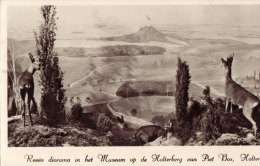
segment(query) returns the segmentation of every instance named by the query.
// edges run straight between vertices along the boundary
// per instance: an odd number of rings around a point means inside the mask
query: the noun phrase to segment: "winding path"
[[[111,65],[115,63],[110,63],[102,66],[100,66],[98,67],[92,70],[92,71],[82,78],[78,80],[71,83],[70,86],[70,87],[74,87],[76,85],[80,82],[84,80],[93,74],[94,74],[94,72],[99,70],[103,68]]]
[[[149,125],[153,124],[153,123],[145,121],[145,120],[131,116],[125,114],[121,112],[115,111],[110,105],[111,103],[116,101],[120,99],[116,99],[114,100],[113,100],[107,103],[107,106],[110,111],[111,111],[114,116],[118,116],[119,117],[123,116],[124,117],[124,121],[130,123],[135,124],[139,126]]]
[[[212,87],[210,87],[210,89],[212,93],[212,94],[222,97],[226,96],[225,95],[224,93],[220,92],[216,89]],[[205,82],[210,82],[208,81],[191,81],[192,83],[202,88],[202,90],[203,88],[204,90],[206,85],[200,83]],[[211,80],[212,82],[215,80]]]

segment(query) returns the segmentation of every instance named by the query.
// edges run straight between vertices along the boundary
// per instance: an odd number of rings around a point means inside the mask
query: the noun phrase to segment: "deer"
[[[222,63],[225,69],[225,90],[226,98],[225,107],[225,111],[227,111],[229,102],[231,103],[231,111],[230,111],[232,114],[232,103],[236,105],[241,109],[242,107],[243,111],[243,114],[250,122],[253,126],[253,130],[255,135],[256,136],[258,128],[257,125],[259,122],[260,105],[259,98],[257,97],[253,94],[248,91],[232,79],[232,65],[234,54],[233,52],[225,61],[222,57],[221,59]]]
[[[139,145],[143,145],[149,142],[151,142],[162,136],[163,137],[164,137],[168,134],[167,133],[171,131],[172,126],[172,122],[169,120],[168,124],[164,126],[166,127],[164,128],[160,127],[162,126],[154,125],[149,125],[143,126],[136,130],[133,134],[133,140],[132,140],[134,144]]]
[[[21,73],[19,77],[18,78],[18,83],[19,91],[22,101],[23,107],[23,111],[22,115],[24,118],[24,128],[25,126],[25,112],[26,108],[25,99],[27,93],[27,106],[28,108],[31,125],[33,126],[33,121],[32,121],[30,105],[31,101],[35,102],[34,95],[34,82],[33,75],[35,72],[35,71],[40,69],[40,65],[38,57],[36,60],[34,57],[30,52],[29,54],[28,52],[31,63],[27,69]]]

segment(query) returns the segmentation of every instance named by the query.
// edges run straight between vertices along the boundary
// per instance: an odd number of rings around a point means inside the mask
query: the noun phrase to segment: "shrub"
[[[74,99],[74,97],[71,97],[69,101],[71,106],[73,106],[75,104]]]
[[[131,111],[131,115],[134,116],[136,116],[138,112],[137,111],[136,109],[132,109]]]
[[[192,99],[191,100],[191,105],[189,106],[188,111],[187,120],[192,124],[198,116],[199,116],[208,109],[207,108],[207,107],[199,102],[199,101]]]
[[[81,103],[77,103],[73,105],[71,109],[71,113],[69,117],[69,120],[80,120],[81,114],[82,116],[83,109],[81,105]]]
[[[166,117],[165,117],[161,115],[162,116],[154,116],[151,121],[153,123],[160,126],[164,127],[165,122],[170,118]]]
[[[98,118],[97,125],[97,130],[101,132],[102,133],[106,133],[110,130],[112,126],[112,122],[108,116],[104,114],[100,114]]]
[[[220,121],[219,110],[208,110],[204,115],[202,119],[201,119],[199,124],[200,128],[200,131],[207,133],[207,137],[214,140],[218,138],[221,134],[221,128]]]
[[[16,115],[16,114],[18,110],[16,106],[15,99],[14,97],[12,98],[11,99],[10,105],[8,105],[9,109],[8,107],[8,117]]]
[[[212,139],[214,140],[218,138],[221,134],[222,127],[220,123],[221,118],[221,114],[223,111],[223,103],[220,103],[224,100],[216,99],[215,101],[211,98],[210,93],[210,87],[206,86],[206,87],[203,92],[204,95],[203,100],[205,101],[205,105],[202,107],[206,107],[206,109],[205,113],[201,114],[203,115],[197,119],[197,125],[192,124],[194,125],[193,126],[199,127],[194,129],[197,130],[204,132],[205,134],[206,132],[207,140]]]

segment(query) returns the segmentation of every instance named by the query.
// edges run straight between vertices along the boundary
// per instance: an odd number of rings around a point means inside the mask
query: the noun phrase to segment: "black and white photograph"
[[[13,5],[7,6],[7,93],[8,97],[6,114],[7,131],[6,135],[8,147],[72,147],[109,146],[249,146],[260,145],[260,5],[209,5],[148,5],[48,5]]]

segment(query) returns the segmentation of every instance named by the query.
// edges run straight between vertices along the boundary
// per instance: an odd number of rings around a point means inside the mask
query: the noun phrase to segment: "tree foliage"
[[[179,123],[184,123],[187,115],[187,110],[189,98],[189,85],[191,77],[189,71],[189,66],[185,63],[187,62],[182,62],[180,58],[178,58],[178,66],[176,78],[176,92],[175,96],[176,104],[176,113],[177,119]]]
[[[76,103],[72,103],[71,112],[71,113],[68,119],[71,120],[80,120],[81,115],[82,117],[83,109],[81,105],[81,100],[78,96],[77,98],[77,102]]]
[[[98,117],[97,126],[97,130],[101,132],[102,133],[106,133],[110,130],[112,126],[112,122],[108,116],[104,114],[100,114]]]
[[[207,85],[203,91],[204,97],[205,102],[206,100],[207,110],[208,108],[207,120],[203,127],[203,124],[202,126],[202,130],[207,133],[209,138],[213,139],[217,139],[221,134],[221,130],[220,119],[219,111],[221,110],[221,107],[218,102],[215,102],[210,95],[210,87],[208,86]]]
[[[40,79],[39,81],[42,87],[42,94],[41,103],[45,103],[41,105],[42,111],[46,114],[50,114],[51,111],[51,116],[46,115],[46,117],[52,118],[52,120],[60,121],[65,119],[65,112],[64,108],[65,98],[65,90],[63,87],[63,73],[59,65],[59,59],[56,53],[53,51],[56,38],[55,39],[56,35],[55,31],[57,30],[56,21],[56,7],[50,5],[46,6],[41,6],[41,14],[43,18],[43,22],[41,24],[39,28],[39,32],[37,34],[35,31],[36,49],[37,55],[39,56],[39,60],[41,64],[40,71]],[[48,106],[46,104],[46,99],[48,102],[50,96],[55,99],[55,102],[56,106],[51,108],[56,108],[53,110],[48,110]]]
[[[189,70],[189,66],[185,63],[187,62],[182,62],[180,58],[178,58],[178,65],[176,77],[176,91],[175,95],[176,113],[176,122],[177,120],[176,126],[173,127],[173,129],[177,134],[178,137],[181,138],[181,139],[183,143],[187,141],[190,135],[190,131],[189,131],[191,126],[190,121],[187,120],[188,116],[187,113],[189,97],[189,85],[191,76],[190,75]]]

